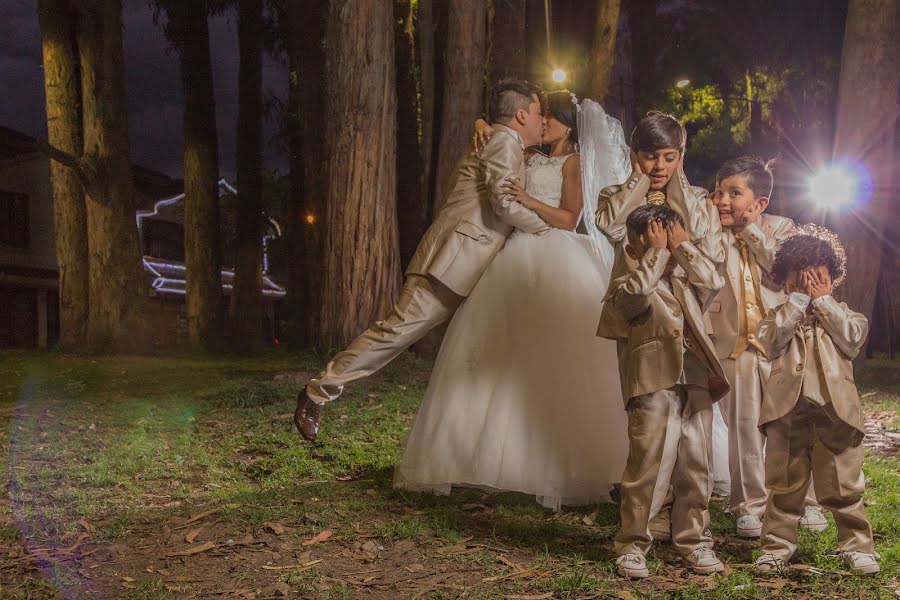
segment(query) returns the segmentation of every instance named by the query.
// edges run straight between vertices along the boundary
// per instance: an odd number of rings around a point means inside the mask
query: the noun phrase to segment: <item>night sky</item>
[[[154,24],[150,0],[123,0],[123,33],[131,156],[134,163],[177,177],[182,176],[182,94],[177,56],[164,37],[161,26]],[[41,68],[40,38],[35,0],[0,0],[0,125],[46,139],[43,74]],[[210,33],[219,141],[220,172],[229,179],[234,180],[237,107],[238,49],[236,15],[230,12],[210,20]],[[286,68],[267,54],[264,58],[264,95],[286,98]],[[265,120],[265,168],[286,171],[286,160],[273,138],[277,133],[277,120],[273,115]]]

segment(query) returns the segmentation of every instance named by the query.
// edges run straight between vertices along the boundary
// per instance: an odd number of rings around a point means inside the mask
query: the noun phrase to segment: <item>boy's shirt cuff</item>
[[[798,292],[792,292],[788,297],[788,302],[789,302],[801,311],[805,312],[809,304],[811,299],[809,295]]]

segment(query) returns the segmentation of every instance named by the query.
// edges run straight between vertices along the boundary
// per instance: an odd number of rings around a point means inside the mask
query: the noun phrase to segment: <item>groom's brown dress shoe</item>
[[[303,438],[311,442],[315,442],[317,437],[319,426],[321,406],[312,401],[306,392],[306,388],[304,388],[298,393],[297,402],[297,406],[294,413],[294,423]]]

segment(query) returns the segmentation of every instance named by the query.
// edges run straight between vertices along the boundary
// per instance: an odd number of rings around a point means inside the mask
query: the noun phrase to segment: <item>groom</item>
[[[388,318],[372,325],[341,352],[299,393],[293,421],[305,439],[316,441],[322,403],[336,399],[342,393],[344,385],[374,373],[435,327],[449,319],[474,286],[515,228],[531,233],[541,233],[550,228],[544,221],[500,188],[508,178],[524,183],[524,148],[540,143],[544,125],[538,89],[523,80],[507,79],[498,83],[492,91],[489,108],[489,119],[496,132],[480,153],[470,152],[459,162],[451,179],[446,202],[422,239],[407,269],[405,282],[397,302]]]

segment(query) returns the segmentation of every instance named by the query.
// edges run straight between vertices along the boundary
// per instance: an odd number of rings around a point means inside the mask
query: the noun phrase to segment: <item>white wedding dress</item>
[[[595,336],[611,269],[593,249],[589,237],[555,228],[539,236],[515,231],[451,321],[438,355],[426,393],[395,474],[395,487],[447,495],[454,484],[534,494],[542,505],[557,511],[561,505],[580,505],[609,500],[610,485],[620,481],[628,453],[627,420],[621,393],[615,342]],[[552,206],[559,206],[564,158],[535,155],[527,162],[527,193]]]

